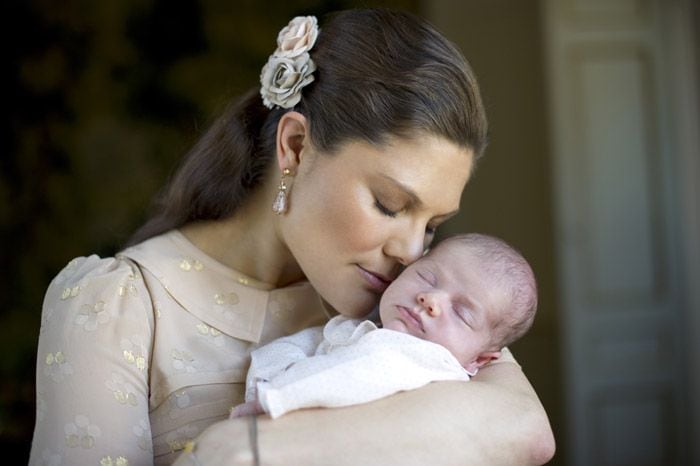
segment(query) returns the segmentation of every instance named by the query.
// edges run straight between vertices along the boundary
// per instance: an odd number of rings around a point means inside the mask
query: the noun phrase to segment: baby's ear
[[[502,352],[498,351],[492,351],[490,352],[483,352],[479,354],[476,358],[464,367],[468,374],[472,376],[476,375],[479,369],[491,361],[500,357]]]

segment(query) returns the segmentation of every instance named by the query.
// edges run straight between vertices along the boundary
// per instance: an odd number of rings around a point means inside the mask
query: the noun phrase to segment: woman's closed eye
[[[393,218],[397,216],[398,212],[387,207],[383,204],[377,199],[375,199],[375,207],[383,214],[389,217]]]
[[[387,206],[383,203],[377,199],[375,199],[375,206],[382,214],[391,218],[394,218],[406,208],[393,209]],[[426,227],[425,232],[426,239],[425,240],[426,246],[431,243],[437,229],[437,225],[428,224]]]

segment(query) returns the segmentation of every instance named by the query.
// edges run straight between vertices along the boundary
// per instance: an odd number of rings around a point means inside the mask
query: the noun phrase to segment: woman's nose
[[[434,294],[428,293],[419,293],[417,296],[417,300],[420,304],[427,312],[431,317],[436,317],[440,316],[442,311],[439,300]]]
[[[412,229],[402,229],[388,241],[385,246],[385,252],[387,256],[394,257],[402,266],[407,266],[422,256],[424,249],[426,237],[424,228],[414,228]]]

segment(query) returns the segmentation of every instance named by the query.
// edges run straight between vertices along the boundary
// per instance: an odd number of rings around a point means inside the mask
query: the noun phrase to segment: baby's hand
[[[238,405],[232,408],[231,413],[229,418],[233,418],[254,415],[261,414],[265,413],[261,405],[257,400],[253,400]]]

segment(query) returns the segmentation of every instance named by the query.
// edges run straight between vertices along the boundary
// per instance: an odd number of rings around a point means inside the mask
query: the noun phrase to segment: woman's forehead
[[[344,146],[337,154],[348,163],[372,173],[380,174],[386,178],[390,178],[410,188],[419,194],[424,190],[439,190],[441,186],[458,190],[460,194],[470,175],[474,153],[444,139],[431,136],[419,139],[394,139],[389,143],[379,146],[360,141],[355,141]]]

